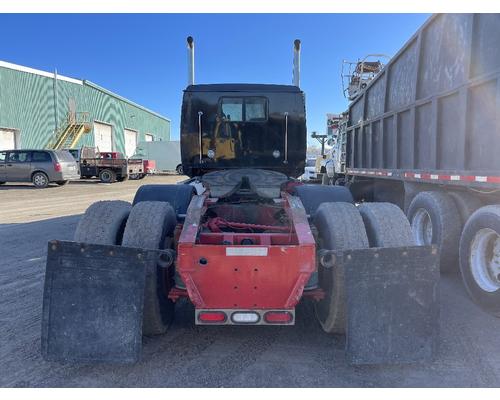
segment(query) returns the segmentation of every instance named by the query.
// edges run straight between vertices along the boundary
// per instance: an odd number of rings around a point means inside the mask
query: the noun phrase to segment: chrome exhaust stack
[[[194,85],[195,78],[194,61],[194,41],[193,37],[189,36],[187,37],[188,61],[188,85]]]
[[[293,68],[293,79],[292,81],[293,85],[299,87],[300,85],[300,61],[301,41],[297,39],[294,42],[294,47]]]

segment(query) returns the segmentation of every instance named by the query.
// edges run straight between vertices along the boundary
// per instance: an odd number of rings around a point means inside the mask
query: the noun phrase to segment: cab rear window
[[[262,97],[222,97],[220,101],[220,108],[219,113],[224,120],[235,122],[259,122],[267,120],[267,99]]]

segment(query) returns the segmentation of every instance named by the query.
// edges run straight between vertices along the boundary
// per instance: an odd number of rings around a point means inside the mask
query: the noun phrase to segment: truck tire
[[[99,172],[99,178],[101,182],[106,183],[114,183],[116,180],[116,173],[113,171],[109,169],[104,169]]]
[[[465,225],[460,240],[460,268],[463,281],[466,288],[472,299],[485,311],[500,317],[500,205],[490,205],[480,208],[474,212]]]
[[[45,173],[41,172],[35,172],[32,176],[32,182],[35,187],[40,189],[43,188],[47,188],[49,184],[49,179],[47,175]]]
[[[478,209],[483,206],[482,201],[478,198],[470,193],[466,192],[453,192],[448,192],[448,193],[455,203],[456,206],[461,217],[462,226],[464,226],[467,221],[472,214]]]
[[[194,186],[186,184],[178,184],[170,185],[142,185],[137,191],[133,201],[133,206],[144,201],[160,201],[169,203],[174,209],[177,216],[186,214],[191,199],[196,192]]]
[[[295,191],[294,194],[299,197],[303,204],[307,214],[312,218],[322,203],[331,203],[342,202],[354,204],[354,201],[349,189],[339,186],[313,185],[300,185],[295,187]]]
[[[417,245],[426,245],[433,244],[437,245],[440,251],[440,272],[448,272],[455,269],[458,261],[458,246],[460,238],[461,226],[460,217],[457,208],[453,199],[444,192],[432,191],[425,191],[416,195],[410,204],[407,213]]]
[[[172,236],[177,222],[174,210],[167,202],[153,201],[143,201],[133,206],[124,231],[122,246],[150,249],[163,249],[167,247],[167,243]],[[166,270],[157,266],[152,270],[146,272],[145,292],[143,318],[143,334],[147,336],[159,335],[166,332],[174,317],[174,304],[168,297],[168,293],[173,284],[173,267]]]
[[[362,216],[369,242],[371,247],[389,247],[414,246],[416,242],[413,236],[410,224],[406,216],[399,207],[391,203],[379,202],[381,203],[364,203],[359,207],[359,211]]]
[[[330,179],[327,174],[328,173],[323,173],[322,176],[322,185],[329,185],[331,184]]]
[[[119,245],[121,242],[126,221],[132,208],[131,204],[127,202],[118,200],[112,201],[99,201],[89,206],[77,225],[73,241],[86,243],[112,245]]]
[[[318,231],[319,239],[318,248],[332,250],[358,249],[370,247],[362,218],[358,210],[353,204],[338,202],[336,203],[324,203],[319,206],[314,219],[314,224]],[[343,267],[337,266],[327,269],[319,265],[318,270],[319,285],[325,292],[325,298],[315,304],[315,314],[325,333],[345,334],[345,324],[344,272]]]
[[[179,164],[176,168],[176,173],[179,175],[183,175],[184,173],[182,164]]]
[[[116,178],[118,182],[123,182],[128,180],[128,175],[124,175],[126,176],[121,176]]]

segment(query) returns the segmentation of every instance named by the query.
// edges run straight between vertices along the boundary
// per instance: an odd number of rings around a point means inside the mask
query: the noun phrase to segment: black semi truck
[[[357,201],[388,201],[398,205],[407,213],[415,239],[420,244],[436,244],[440,249],[441,272],[450,272],[459,265],[465,286],[473,299],[487,312],[500,316],[500,66],[500,14],[439,14],[431,17],[365,88],[354,99],[349,106],[346,123],[340,125],[335,147],[333,178],[340,184],[348,184]]]

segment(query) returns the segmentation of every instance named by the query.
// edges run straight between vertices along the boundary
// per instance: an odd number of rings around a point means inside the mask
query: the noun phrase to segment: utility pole
[[[319,134],[315,131],[314,130],[310,138],[316,139],[321,145],[321,156],[324,156],[325,154],[325,144],[327,141],[328,136],[326,134],[322,135],[317,135]]]

